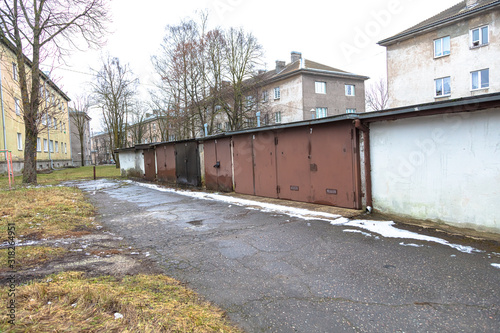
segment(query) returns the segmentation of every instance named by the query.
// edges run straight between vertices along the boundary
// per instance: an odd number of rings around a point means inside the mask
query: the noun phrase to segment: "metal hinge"
[[[280,192],[280,188],[279,184],[276,188],[277,193],[279,194]]]

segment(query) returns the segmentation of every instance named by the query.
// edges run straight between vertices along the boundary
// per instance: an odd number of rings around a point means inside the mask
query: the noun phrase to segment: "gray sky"
[[[141,96],[148,98],[147,91],[154,76],[149,58],[158,51],[167,25],[175,25],[183,18],[196,16],[195,10],[209,10],[209,28],[220,27],[242,27],[248,32],[252,32],[264,48],[266,69],[273,69],[276,60],[290,61],[290,51],[300,51],[303,57],[329,66],[377,79],[385,76],[386,69],[385,56],[385,48],[378,46],[376,42],[406,29],[456,4],[459,0],[421,0],[417,1],[399,0],[362,0],[340,1],[310,0],[306,1],[262,0],[186,0],[182,1],[160,0],[113,0],[111,4],[113,22],[110,26],[111,33],[103,50],[91,50],[84,52],[75,52],[66,60],[66,64],[54,69],[54,76],[59,86],[72,98],[88,89],[88,83],[92,78],[90,68],[98,69],[100,65],[100,55],[106,53],[120,58],[121,63],[128,63],[136,76],[140,79]],[[92,112],[94,132],[99,130],[98,114]]]

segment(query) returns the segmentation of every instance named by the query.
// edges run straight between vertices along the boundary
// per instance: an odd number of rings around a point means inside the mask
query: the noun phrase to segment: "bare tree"
[[[77,138],[80,144],[81,166],[85,166],[85,150],[84,148],[86,136],[85,134],[89,135],[89,124],[90,118],[88,114],[90,106],[90,102],[88,98],[84,96],[79,96],[73,103],[73,110],[70,110],[71,124],[75,126],[76,131],[74,134]]]
[[[120,64],[119,58],[112,58],[108,56],[103,62],[101,69],[96,74],[95,82],[93,84],[93,89],[96,106],[102,109],[105,128],[109,136],[112,148],[111,153],[118,169],[120,167],[118,157],[114,150],[117,148],[123,148],[126,144],[127,111],[132,104],[136,86],[138,80],[134,78],[132,73],[128,66]]]
[[[388,93],[387,84],[385,80],[381,78],[380,80],[372,84],[367,90],[366,96],[366,100],[367,108],[371,111],[377,111],[386,109],[388,102],[389,97]]]
[[[43,78],[40,69],[41,63],[47,58],[55,59],[63,56],[82,39],[75,38],[80,35],[88,46],[98,45],[106,30],[104,24],[108,18],[107,0],[61,0],[57,1],[41,0],[3,0],[0,4],[0,38],[4,41],[11,41],[16,55],[19,79],[19,87],[21,91],[23,120],[25,125],[25,142],[23,183],[37,183],[36,164],[36,154],[37,138],[42,120],[40,109],[42,103],[40,94]]]
[[[263,54],[262,47],[251,33],[245,33],[243,29],[237,29],[231,28],[226,32],[225,41],[225,55],[228,66],[226,76],[231,85],[231,108],[226,108],[226,113],[232,130],[238,130],[243,128],[248,117],[248,110],[250,110],[251,103],[247,103],[246,97],[249,96],[249,88],[245,83],[254,75],[256,66],[260,61]]]

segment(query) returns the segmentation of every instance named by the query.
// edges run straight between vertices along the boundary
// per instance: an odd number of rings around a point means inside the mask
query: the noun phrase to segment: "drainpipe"
[[[5,116],[4,109],[3,96],[2,79],[1,64],[0,67],[0,102],[2,117],[3,132],[4,150],[6,150],[5,154],[5,158],[7,162],[7,152],[6,135]]]
[[[204,132],[206,138],[208,135],[208,123],[205,123],[204,126]]]
[[[371,170],[370,147],[369,127],[364,124],[357,118],[354,122],[355,128],[363,132],[364,152],[364,164],[365,172],[366,194],[366,208],[369,213],[371,213],[373,204],[372,201],[372,191]]]

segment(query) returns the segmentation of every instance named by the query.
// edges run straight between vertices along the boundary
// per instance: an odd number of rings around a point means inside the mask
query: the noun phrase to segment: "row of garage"
[[[126,155],[135,156],[139,152],[143,156],[144,166],[143,177],[147,180],[177,185],[202,186],[209,190],[231,192],[329,205],[348,208],[361,209],[361,192],[359,142],[356,128],[352,118],[347,115],[333,121],[301,123],[262,128],[193,140],[140,145],[131,148],[119,150],[121,169],[130,174],[138,174],[136,158],[130,159]]]

